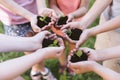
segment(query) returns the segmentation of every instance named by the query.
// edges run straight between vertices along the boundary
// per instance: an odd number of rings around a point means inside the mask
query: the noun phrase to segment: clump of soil
[[[40,28],[44,27],[44,26],[49,24],[51,22],[51,18],[47,16],[46,17],[38,16],[37,19],[37,24]]]
[[[59,46],[58,42],[59,43],[57,40],[45,39],[44,39],[42,43],[42,47],[45,48],[43,47],[54,46]]]
[[[70,61],[74,63],[77,62],[81,61],[85,61],[89,58],[88,57],[83,51],[78,51],[74,53],[71,57]]]
[[[79,40],[79,38],[82,32],[82,30],[78,29],[70,29],[67,31],[67,35],[68,35],[70,39],[75,40]]]

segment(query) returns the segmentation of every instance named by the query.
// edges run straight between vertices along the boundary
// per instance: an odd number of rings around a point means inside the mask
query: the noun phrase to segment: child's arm
[[[70,15],[74,17],[74,18],[83,17],[81,16],[85,15],[86,11],[87,13],[89,2],[90,4],[90,0],[81,0],[81,5],[80,3],[79,9],[78,9],[75,11],[67,15]]]
[[[111,0],[96,0],[92,7],[90,9],[86,14],[80,21],[82,27],[84,27],[84,29],[90,26],[99,15],[105,10],[108,5],[111,5],[109,4],[113,1]]]
[[[24,8],[20,6],[13,0],[0,0],[0,4],[1,4],[13,12],[20,15],[24,17],[30,21],[33,20],[31,19],[35,17],[36,19],[36,15],[32,13]]]
[[[22,7],[13,0],[0,0],[0,4],[2,5],[13,12],[14,13],[22,16],[27,19],[27,20],[31,22],[31,24],[33,31],[38,32],[40,31],[40,29],[37,25],[37,15],[32,13],[26,9]]]
[[[118,16],[116,17],[111,20],[110,20],[103,24],[101,24],[93,28],[91,28],[91,34],[90,32],[91,36],[93,36],[100,33],[108,31],[113,30],[117,28],[120,28],[120,16]]]
[[[32,37],[13,37],[1,34],[0,35],[0,52],[16,51],[31,51],[36,50],[42,47],[42,42],[46,35],[48,35],[52,34],[47,31],[42,31],[44,32],[41,32]]]
[[[110,20],[103,24],[101,24],[95,27],[88,29],[83,30],[83,31],[80,37],[78,43],[77,41],[76,47],[78,47],[84,43],[89,37],[94,36],[100,33],[108,31],[113,30],[120,27],[119,24],[120,26],[120,16],[118,16]]]
[[[120,74],[105,67],[104,67],[97,63],[93,61],[83,61],[74,63],[69,62],[68,66],[69,64],[69,66],[75,73],[80,74],[88,72],[92,72],[91,71],[96,73],[100,76],[105,80],[120,80]]]
[[[38,9],[38,14],[41,14],[41,10],[45,8],[47,8],[46,1],[47,0],[36,0],[37,2],[37,9],[38,7],[37,11]]]
[[[40,49],[35,52],[32,54],[26,55],[22,57],[6,61],[2,63],[0,63],[0,72],[3,74],[0,74],[0,80],[10,80],[20,75],[25,72],[25,71],[29,69],[35,64],[47,59],[52,58],[57,58],[63,53],[64,47],[65,46],[62,46],[58,47],[51,47]]]
[[[63,16],[65,14],[57,7],[56,0],[49,0],[49,7],[53,9],[54,11],[55,9],[55,13],[56,12],[58,16]]]
[[[119,58],[120,56],[120,46],[115,46],[117,47],[113,47],[99,50],[95,50],[88,48],[80,48],[80,50],[81,50],[88,55],[88,60],[101,61],[102,61],[114,58]]]
[[[89,24],[92,24],[95,19],[104,11],[102,10],[106,10],[104,9],[113,1],[111,0],[96,0],[92,7],[83,17],[83,19],[82,17],[80,21],[72,22],[71,22],[67,24],[63,27],[61,28],[63,29],[68,28],[72,28],[85,29],[91,25]]]

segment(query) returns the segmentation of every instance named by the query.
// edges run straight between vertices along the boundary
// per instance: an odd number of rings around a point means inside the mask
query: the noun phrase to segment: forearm
[[[50,3],[49,7],[54,10],[55,10],[55,12],[59,15],[64,15],[64,13],[58,8],[55,0],[51,0]]]
[[[35,15],[29,11],[24,8],[20,6],[18,5],[20,4],[18,4],[12,0],[0,0],[0,4],[1,4],[13,12],[24,17],[30,21],[31,20],[31,16],[34,16],[35,18]]]
[[[80,6],[78,7],[80,8],[75,11],[69,14],[71,15],[75,18],[81,17],[86,14],[87,10],[88,12],[88,8],[90,1],[91,0],[82,0]]]
[[[46,0],[36,0],[37,2],[38,14],[40,14],[42,9],[47,8]]]
[[[105,48],[107,49],[96,50],[96,52],[98,56],[98,61],[102,61],[114,58],[119,58],[120,56],[120,46],[115,46],[117,47]]]
[[[112,71],[112,70],[100,65],[101,64],[96,63],[96,65],[94,67],[93,71],[103,78],[105,80],[120,80],[120,74],[114,71]]]
[[[18,58],[6,61],[2,63],[0,63],[0,72],[3,74],[0,74],[0,80],[10,80],[20,75],[29,69],[35,64],[40,62],[41,60],[42,62],[43,55],[42,54],[44,53],[40,52],[42,53],[35,53],[31,54]]]
[[[120,27],[120,16],[117,17],[111,20],[106,22],[107,23],[101,24],[96,27],[91,28],[91,36],[104,32],[108,31],[113,30]]]
[[[95,20],[105,9],[112,1],[113,0],[96,0],[92,7],[91,8],[87,13],[81,20],[83,22],[81,22],[83,27],[86,28],[90,26]]]
[[[83,16],[83,14],[84,16],[87,11],[88,10],[84,7],[79,8],[81,9],[76,10],[76,11],[69,14],[70,16],[71,14],[74,18],[78,18]]]
[[[8,36],[1,34],[0,35],[1,39],[0,40],[0,52],[4,52],[15,51],[31,51],[35,50],[39,48],[39,43],[38,45],[36,41],[35,41],[30,37],[31,38],[19,37],[14,37]]]

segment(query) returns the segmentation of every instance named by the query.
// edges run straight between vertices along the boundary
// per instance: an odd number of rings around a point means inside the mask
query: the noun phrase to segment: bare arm
[[[120,27],[120,16],[118,16],[110,20],[103,24],[101,24],[95,27],[88,29],[83,30],[83,32],[80,37],[79,41],[77,42],[76,47],[77,48],[85,42],[89,37],[94,36],[100,33],[102,33],[108,31],[113,30]]]
[[[44,10],[42,9],[47,8],[46,1],[47,0],[36,0],[37,2],[38,14],[41,14],[41,10]]]
[[[109,48],[97,50],[95,50],[88,48],[80,48],[80,50],[81,50],[88,55],[88,60],[92,61],[90,60],[95,61],[102,61],[114,58],[119,58],[120,56],[120,45],[118,46],[117,46]]]
[[[78,9],[75,11],[67,15],[71,15],[75,18],[81,17],[81,16],[85,15],[86,11],[87,13],[89,2],[90,4],[90,0],[81,0],[81,5],[80,3],[79,9]]]
[[[80,74],[88,72],[94,72],[100,76],[105,80],[120,80],[120,74],[107,68],[102,66],[98,63],[94,61],[81,61],[79,62],[73,63],[69,62],[68,64],[69,66],[75,73]]]
[[[98,25],[99,26],[89,29],[92,31],[90,33],[92,36],[100,33],[108,31],[113,30],[120,27],[120,16],[116,17],[111,20],[106,22],[106,23]]]
[[[62,46],[60,47],[50,47],[42,49],[37,50],[37,51],[32,54],[26,55],[22,57],[6,61],[2,63],[0,63],[0,72],[3,74],[0,74],[0,80],[10,80],[20,75],[25,72],[25,71],[29,69],[35,64],[47,59],[52,58],[57,58],[63,53],[64,47]]]
[[[113,47],[100,50],[96,50],[96,53],[99,58],[98,57],[99,61],[102,61],[114,58],[119,58],[120,56],[120,46],[115,46],[117,47]]]
[[[36,50],[42,47],[42,41],[46,35],[51,34],[47,31],[42,31],[44,32],[41,32],[36,35],[32,37],[13,37],[1,34],[0,35],[0,52],[16,51],[31,51]]]
[[[96,64],[93,69],[93,71],[103,78],[105,80],[120,80],[120,74],[110,69],[100,65],[101,64],[96,63]]]
[[[81,20],[81,26],[83,26],[85,28],[89,27],[94,21],[105,9],[112,1],[113,0],[96,0],[92,7],[91,8],[87,13]]]
[[[56,0],[49,0],[49,7],[55,10],[58,16],[59,14],[60,16],[65,14],[57,7]]]
[[[20,6],[13,0],[0,0],[0,4],[1,4],[13,12],[20,15],[24,17],[30,21],[31,21],[31,19],[32,17],[30,16],[36,17],[36,15],[27,10]]]

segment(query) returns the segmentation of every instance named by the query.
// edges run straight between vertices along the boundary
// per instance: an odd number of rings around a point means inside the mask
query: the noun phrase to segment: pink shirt
[[[80,5],[81,0],[56,0],[56,2],[60,10],[66,15],[78,9]]]
[[[1,5],[0,6],[0,19],[3,23],[7,25],[20,24],[24,23],[29,22],[28,20],[21,16],[16,14],[16,13],[13,12]],[[35,14],[37,14],[37,9],[36,0],[14,0],[16,3],[28,10]]]

